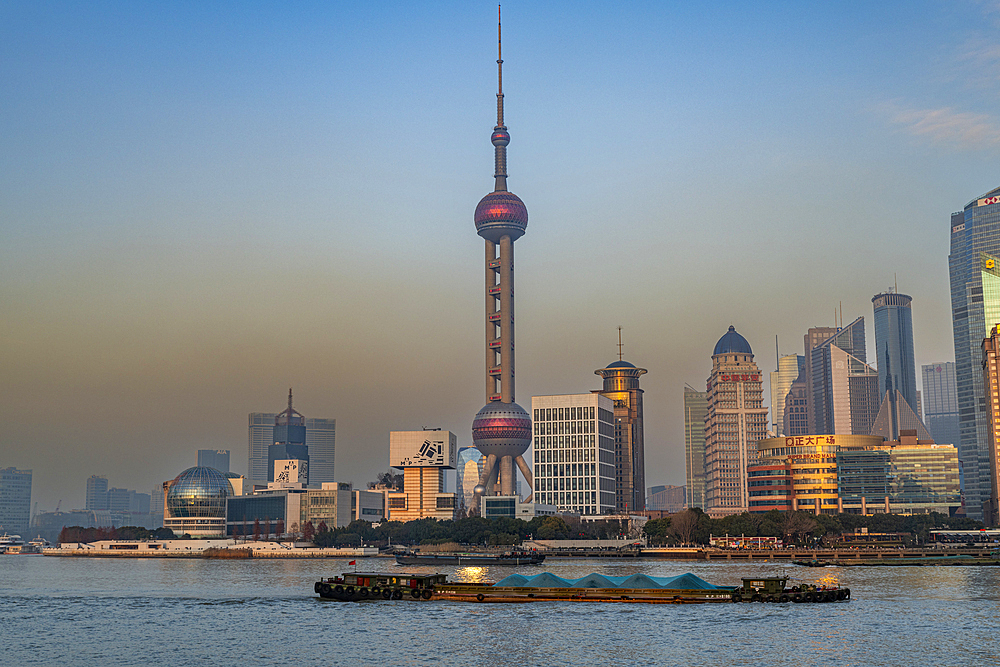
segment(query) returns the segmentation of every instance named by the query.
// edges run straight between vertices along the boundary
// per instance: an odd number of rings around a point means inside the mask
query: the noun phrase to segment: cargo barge
[[[473,566],[505,566],[538,565],[544,561],[545,555],[531,551],[515,551],[492,554],[493,553],[421,553],[417,551],[408,551],[395,554],[396,562],[400,565],[442,565]]]
[[[629,577],[609,577],[594,573],[578,579],[565,579],[547,572],[531,577],[514,574],[494,584],[449,582],[446,574],[408,574],[349,572],[337,577],[321,579],[314,586],[314,590],[322,599],[359,602],[364,601],[393,600],[425,601],[438,600],[481,603],[494,602],[523,603],[540,601],[659,603],[663,604],[764,602],[775,603],[810,603],[844,601],[850,600],[850,589],[837,587],[795,586],[787,589],[787,577],[743,579],[743,586],[719,586],[711,584],[692,574],[666,578],[635,574]]]

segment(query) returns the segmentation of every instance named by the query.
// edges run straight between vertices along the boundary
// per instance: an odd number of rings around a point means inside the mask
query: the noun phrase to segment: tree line
[[[108,527],[92,527],[68,526],[61,529],[58,539],[58,543],[88,543],[97,541],[118,540],[175,539],[175,535],[171,529],[163,527],[153,530],[136,526]]]
[[[982,523],[969,518],[953,517],[937,513],[914,515],[877,514],[873,515],[841,514],[816,514],[802,511],[784,512],[774,510],[761,514],[747,513],[714,519],[696,507],[662,519],[649,520],[643,529],[651,543],[664,545],[681,544],[707,545],[711,536],[779,537],[787,544],[835,543],[844,534],[856,533],[864,527],[871,533],[894,534],[907,534],[911,536],[910,541],[926,542],[932,529],[975,530],[983,527]]]

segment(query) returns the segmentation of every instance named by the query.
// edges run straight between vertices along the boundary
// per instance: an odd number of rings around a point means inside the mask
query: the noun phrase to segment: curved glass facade
[[[232,487],[224,474],[214,468],[202,467],[192,467],[179,474],[172,483],[167,493],[166,504],[168,518],[224,518],[226,514],[226,499],[233,494]]]

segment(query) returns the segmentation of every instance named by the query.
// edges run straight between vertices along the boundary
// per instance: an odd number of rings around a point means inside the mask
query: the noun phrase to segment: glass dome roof
[[[747,354],[752,354],[752,350],[746,339],[735,330],[734,326],[730,326],[727,333],[720,338],[714,349],[713,355],[732,353]]]
[[[213,468],[207,467],[192,467],[184,471],[177,476],[167,492],[166,507],[170,518],[196,517],[201,518],[224,518],[226,514],[226,497],[233,495],[233,490],[225,474]]]

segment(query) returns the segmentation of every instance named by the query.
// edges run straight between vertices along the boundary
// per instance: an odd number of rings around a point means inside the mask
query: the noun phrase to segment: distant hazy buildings
[[[783,421],[783,433],[787,436],[805,435],[809,433],[809,392],[805,372],[802,372],[790,386],[785,398]]]
[[[0,470],[0,533],[5,533],[21,535],[25,540],[29,539],[28,534],[31,509],[32,470],[19,470],[13,467]]]
[[[99,511],[108,509],[108,481],[106,477],[93,475],[88,478],[86,485],[86,489],[85,508],[89,510],[97,510]]]
[[[981,519],[983,503],[988,499],[991,482],[990,471],[989,411],[984,391],[981,367],[983,341],[1000,321],[1000,289],[1000,277],[998,259],[1000,255],[1000,187],[967,203],[962,212],[952,213],[950,222],[951,238],[949,263],[960,431],[960,458],[963,463],[963,478],[966,512],[971,518]]]
[[[746,512],[748,507],[747,467],[756,461],[756,443],[767,436],[767,408],[763,406],[763,396],[761,375],[748,342],[730,325],[728,332],[720,338],[714,349],[712,357],[713,368],[707,383],[707,414],[705,432],[706,488],[706,512],[714,516],[721,516]]]
[[[870,434],[878,412],[879,403],[878,372],[866,363],[864,319],[860,317],[811,349],[807,358],[810,396],[809,413],[813,419],[810,430],[811,434]]]
[[[705,466],[705,422],[708,410],[707,392],[700,392],[685,385],[683,399],[687,482],[686,487],[686,502],[688,507],[704,509],[706,477]]]
[[[225,473],[230,471],[230,450],[204,450],[198,450],[197,459],[197,465],[200,467],[210,467]]]
[[[958,403],[955,362],[939,362],[922,366],[922,397],[924,409],[924,421],[934,440],[939,443],[959,445],[960,440]]]
[[[686,506],[686,492],[685,487],[681,486],[660,485],[649,488],[646,500],[646,510],[667,512],[668,513],[676,513],[684,510]]]
[[[648,371],[621,359],[594,373],[603,377],[603,389],[598,393],[612,400],[614,415],[614,436],[616,475],[616,512],[621,513],[643,510],[645,501],[644,436],[643,417],[643,391],[639,385],[639,377]]]
[[[401,492],[387,492],[389,518],[394,521],[407,521],[426,518],[453,519],[457,510],[456,493],[446,493],[444,482],[445,469],[455,469],[457,462],[456,436],[449,431],[435,430],[395,431],[390,433],[389,466],[403,471],[404,487]]]
[[[775,435],[785,435],[784,412],[787,395],[794,381],[804,372],[806,358],[802,355],[792,354],[779,357],[777,370],[770,373],[771,409],[771,419]]]
[[[601,393],[537,396],[532,398],[534,438],[534,451],[535,503],[554,506],[561,510],[587,515],[614,514],[616,509],[616,480],[617,426],[625,423],[624,418],[619,422],[611,399]]]

